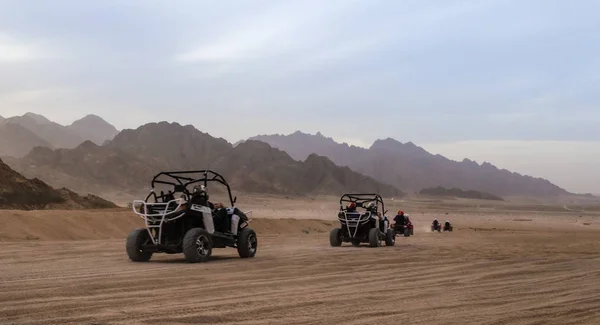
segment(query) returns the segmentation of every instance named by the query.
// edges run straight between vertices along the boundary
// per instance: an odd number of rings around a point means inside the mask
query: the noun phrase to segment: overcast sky
[[[257,134],[319,131],[336,139],[367,146],[377,138],[393,137],[401,141],[411,141],[457,160],[467,156],[479,162],[487,160],[501,167],[548,178],[573,191],[600,193],[600,102],[600,1],[528,0],[437,0],[384,0],[220,1],[0,0],[0,116],[12,116],[34,111],[65,125],[90,112],[101,116],[120,129],[136,127],[146,122],[165,120],[194,125],[199,129],[232,142]]]

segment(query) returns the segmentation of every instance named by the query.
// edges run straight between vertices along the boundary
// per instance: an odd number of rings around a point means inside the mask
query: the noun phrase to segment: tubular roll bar
[[[147,197],[146,200],[153,194],[156,196],[154,193],[155,184],[159,184],[172,185],[176,188],[182,188],[182,192],[188,195],[192,194],[187,189],[188,186],[193,184],[202,182],[206,188],[208,182],[216,182],[221,184],[227,188],[229,199],[232,207],[236,206],[235,205],[229,184],[226,181],[223,176],[211,170],[195,170],[193,171],[180,171],[162,172],[154,176],[151,183],[152,191]],[[174,181],[162,180],[158,179],[162,176],[166,176]]]
[[[384,215],[386,210],[385,211],[384,203],[382,197],[378,194],[344,194],[340,199],[340,211],[343,211],[343,202],[347,202],[351,203],[351,202],[363,204],[369,202],[376,202],[377,204],[381,204],[381,210],[377,209]]]

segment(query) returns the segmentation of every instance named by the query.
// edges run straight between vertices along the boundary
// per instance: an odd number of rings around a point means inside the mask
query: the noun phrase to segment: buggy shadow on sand
[[[254,257],[257,250],[257,239],[255,231],[247,226],[251,220],[247,215],[252,212],[244,213],[235,206],[236,198],[232,198],[231,191],[229,185],[221,175],[209,170],[189,171],[163,172],[156,175],[151,182],[152,190],[144,200],[133,200],[133,211],[145,221],[145,228],[134,229],[129,235],[126,242],[126,251],[131,261],[142,262],[149,261],[154,253],[162,253],[173,254],[183,253],[186,261],[191,263],[198,262],[206,262],[212,253],[212,249],[230,247],[236,248],[240,257],[245,258]],[[215,206],[210,203],[207,188],[208,183],[218,183],[226,188],[231,207]],[[165,194],[162,190],[158,196],[154,189],[157,184],[169,185],[174,187]]]
[[[388,228],[388,221],[385,215],[384,204],[382,198],[377,194],[344,194],[340,199],[340,209],[338,216],[341,226],[330,231],[330,245],[334,247],[340,246],[344,242],[351,242],[353,246],[358,246],[362,243],[368,243],[372,247],[377,247],[381,246],[381,241],[385,241],[387,246],[393,246],[395,243],[395,231]],[[362,208],[364,211],[357,211],[356,208]],[[345,208],[344,203],[350,203]]]

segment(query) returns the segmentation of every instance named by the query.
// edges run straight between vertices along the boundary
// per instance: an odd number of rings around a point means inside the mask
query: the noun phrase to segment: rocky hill
[[[189,125],[183,126],[177,123],[160,122],[146,124],[136,129],[128,129],[121,132],[111,141],[104,146],[112,150],[129,154],[145,162],[155,170],[160,169],[164,170],[195,169],[202,167],[211,166],[212,162],[233,149],[232,145],[223,139],[218,139],[200,131]]]
[[[259,135],[250,139],[263,141],[290,154],[295,159],[302,160],[312,153],[328,157],[337,165],[349,167],[353,170],[406,191],[416,192],[424,188],[441,186],[449,188],[467,188],[500,196],[554,196],[568,193],[563,189],[544,179],[522,175],[498,168],[487,162],[480,165],[467,159],[460,162],[450,160],[440,155],[434,155],[410,142],[402,143],[390,138],[375,141],[371,147],[367,149],[338,143],[320,134],[315,135],[305,134],[299,131],[289,135]]]
[[[37,177],[55,186],[64,186],[78,190],[101,193],[107,190],[133,192],[148,188],[152,176],[160,171],[212,169],[224,175],[235,191],[265,193],[275,193],[305,195],[328,194],[338,195],[348,191],[377,191],[384,195],[402,195],[399,190],[353,171],[346,167],[337,166],[327,158],[313,155],[302,161],[296,161],[284,152],[259,141],[247,141],[235,147],[223,139],[217,139],[190,126],[182,126],[176,123],[159,122],[146,124],[134,130],[124,130],[103,146],[87,141],[73,149],[52,149],[37,147],[24,157],[9,161],[15,168],[29,177]]]
[[[87,209],[110,208],[118,207],[116,205],[97,196],[93,195],[88,195],[83,197],[65,188],[56,190],[37,178],[27,179],[0,160],[0,209],[23,209],[27,210],[36,209]]]
[[[429,188],[421,190],[419,194],[431,196],[445,197],[466,198],[473,199],[492,200],[503,201],[504,199],[498,196],[491,194],[483,192],[471,190],[465,190],[454,188],[449,189],[442,187],[436,187],[434,188]]]
[[[113,139],[119,132],[115,127],[96,115],[90,114],[80,119],[75,121],[66,128],[77,134],[85,140],[89,140],[101,146],[106,141]]]
[[[350,168],[337,166],[327,158],[315,154],[311,155],[304,161],[296,161],[286,153],[263,142],[257,141],[247,141],[237,145],[234,149],[213,164],[219,167],[235,187],[248,192],[321,195],[326,194],[341,194],[349,192],[375,192],[385,196],[402,196],[402,192],[391,186],[380,183],[371,178],[352,171]]]
[[[41,146],[51,148],[54,147],[47,141],[33,132],[19,124],[8,123],[4,124],[0,124],[0,156],[22,157],[32,150],[31,149],[37,146]]]
[[[21,116],[10,117],[5,119],[4,123],[18,124],[39,136],[41,138],[49,142],[53,147],[60,148],[72,148],[84,141],[83,137],[62,125],[51,121],[44,117],[44,116],[32,113],[27,113]]]
[[[118,132],[114,127],[95,115],[89,115],[79,120],[68,126],[64,126],[54,122],[41,115],[32,113],[27,113],[23,115],[0,119],[0,156],[9,156],[19,158],[31,151],[34,147],[39,146],[50,148],[75,148],[83,142],[87,140],[91,140],[98,144],[113,138]]]

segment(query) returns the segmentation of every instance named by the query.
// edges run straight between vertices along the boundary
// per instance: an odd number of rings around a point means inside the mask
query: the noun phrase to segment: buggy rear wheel
[[[238,239],[238,246],[237,244],[238,253],[241,258],[245,258],[254,257],[256,253],[257,249],[257,237],[255,231],[249,228],[243,228],[240,232]]]
[[[386,238],[385,243],[386,241],[386,246],[394,246],[395,242],[395,236],[396,238],[395,230],[390,228],[390,229],[387,230],[386,234]]]
[[[137,228],[130,232],[127,238],[126,243],[126,251],[130,259],[135,262],[146,262],[150,260],[153,254],[152,252],[144,252],[142,249],[142,245],[143,245],[150,240],[150,237],[147,230],[144,228]]]
[[[341,246],[342,242],[342,232],[340,228],[334,228],[330,233],[330,245],[333,247],[337,247]]]
[[[191,263],[203,262],[207,262],[212,252],[212,243],[211,236],[205,229],[201,228],[192,228],[186,232],[183,241],[183,251],[186,262]]]
[[[368,236],[370,246],[373,247],[377,247],[381,246],[379,235],[379,229],[377,228],[374,228],[370,229]]]

